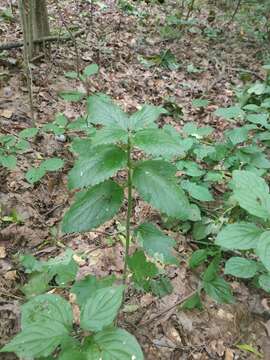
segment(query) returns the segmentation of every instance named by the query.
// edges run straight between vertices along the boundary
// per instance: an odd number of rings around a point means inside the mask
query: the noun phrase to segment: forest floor
[[[207,8],[195,13],[200,30],[210,27],[227,29],[216,37],[208,37],[197,31],[176,30],[177,38],[170,40],[162,38],[159,33],[160,24],[164,23],[165,15],[164,6],[133,3],[138,14],[129,14],[120,10],[113,2],[98,2],[93,8],[93,15],[91,20],[90,2],[84,1],[61,0],[57,8],[54,1],[49,1],[49,11],[52,30],[65,32],[67,27],[74,30],[85,29],[85,33],[77,39],[80,67],[96,62],[100,67],[99,74],[91,79],[90,92],[104,92],[112,97],[128,111],[135,111],[139,104],[148,103],[162,105],[171,101],[178,106],[179,116],[175,118],[167,116],[162,120],[179,130],[188,121],[210,125],[215,128],[217,138],[222,137],[223,130],[231,125],[212,114],[215,109],[232,105],[234,97],[233,87],[241,84],[240,75],[242,69],[249,69],[252,79],[263,77],[261,66],[266,47],[244,35],[237,23],[227,25],[223,16],[217,16],[213,24],[209,24]],[[124,213],[95,231],[83,234],[62,235],[59,231],[59,224],[72,199],[67,190],[66,176],[73,159],[68,149],[68,143],[59,141],[54,135],[44,134],[33,143],[30,151],[20,156],[16,169],[11,171],[0,168],[0,204],[4,215],[9,214],[15,209],[22,219],[22,224],[0,224],[0,345],[4,344],[19,330],[19,306],[24,300],[20,287],[26,279],[18,263],[18,253],[31,253],[40,258],[47,258],[61,253],[65,247],[72,248],[75,252],[87,254],[87,259],[80,265],[80,276],[91,274],[102,276],[114,273],[120,276],[123,268],[123,247],[116,234],[124,219]],[[249,344],[263,354],[265,360],[270,359],[270,317],[266,294],[248,287],[243,282],[233,281],[232,286],[237,302],[232,305],[219,305],[205,296],[203,310],[184,311],[173,305],[196,289],[198,274],[191,272],[188,267],[188,259],[194,248],[188,236],[170,232],[171,236],[177,241],[177,249],[181,262],[179,267],[170,267],[167,272],[174,286],[172,294],[159,299],[149,294],[142,294],[129,290],[127,304],[136,305],[137,311],[124,313],[120,317],[121,325],[133,333],[139,341],[148,360],[185,359],[205,360],[210,359],[257,359],[257,355],[238,350],[235,344]],[[79,83],[64,76],[65,71],[75,70],[77,63],[73,41],[62,43],[51,43],[51,59],[41,59],[32,66],[34,107],[38,126],[52,121],[57,112],[62,112],[70,119],[74,119],[85,112],[85,104],[72,104],[59,99],[58,92],[72,88],[81,89]],[[28,96],[21,49],[13,49],[0,58],[0,134],[12,134],[31,126]],[[50,173],[33,187],[25,180],[24,173],[29,167],[39,163],[40,159],[55,156],[66,159],[65,167],[62,172]],[[179,68],[172,70],[156,67],[147,68],[139,61],[140,57],[157,54],[168,49],[175,55]],[[22,37],[16,8],[14,18],[7,21],[0,17],[0,33],[1,43],[19,41]],[[159,216],[147,205],[137,198],[133,210],[132,224],[138,223],[143,219],[153,219],[159,224]],[[201,111],[191,106],[192,100],[202,95],[209,100],[209,105]],[[1,360],[15,359],[14,355],[1,355]],[[7,7],[6,0],[0,0],[0,11]],[[108,235],[116,241],[113,247],[109,245]],[[147,12],[151,15],[145,19],[142,12]],[[58,229],[56,234],[50,229]]]

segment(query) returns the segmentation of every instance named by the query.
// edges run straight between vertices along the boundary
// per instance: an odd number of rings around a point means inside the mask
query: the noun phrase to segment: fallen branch
[[[39,39],[34,40],[34,43],[37,44],[47,42],[53,42],[55,41],[64,42],[69,40],[73,38],[72,37],[70,34],[66,34],[65,36],[59,37],[58,35],[54,35],[43,37]],[[0,51],[6,50],[10,50],[15,48],[19,48],[24,46],[24,42],[22,41],[18,41],[20,42],[13,42],[4,44],[0,44]],[[77,37],[81,35],[86,31],[84,29],[78,31],[73,34],[73,37]]]
[[[194,290],[188,295],[184,297],[177,302],[171,306],[167,308],[161,312],[155,315],[148,320],[140,324],[140,326],[144,326],[148,325],[154,321],[168,312],[178,306],[185,302],[187,300],[194,295],[195,295],[198,290]]]

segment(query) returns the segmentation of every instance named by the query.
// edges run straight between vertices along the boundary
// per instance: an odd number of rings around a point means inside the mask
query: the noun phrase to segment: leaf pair
[[[73,318],[71,305],[60,296],[52,294],[40,295],[22,306],[22,331],[7,345],[0,352],[14,352],[21,357],[46,357],[52,354],[59,345],[62,350],[58,359],[63,360],[71,359],[81,360],[105,358],[109,360],[118,359],[126,360],[133,359],[143,360],[143,354],[135,338],[130,334],[124,330],[112,327],[108,328],[114,320],[122,303],[123,287],[104,287],[92,292],[82,307],[81,312],[81,325],[82,329],[93,332],[94,334],[85,338],[83,345],[70,336],[72,331],[73,323]]]

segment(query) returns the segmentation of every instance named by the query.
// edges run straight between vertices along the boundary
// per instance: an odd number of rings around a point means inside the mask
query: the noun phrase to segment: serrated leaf
[[[262,235],[263,231],[255,225],[251,223],[234,223],[236,224],[231,224],[224,227],[219,233],[215,242],[215,244],[231,250],[235,249],[236,250],[246,250],[256,248],[260,237]]]
[[[48,171],[56,171],[62,168],[64,164],[64,160],[63,160],[59,158],[51,158],[42,162],[40,166],[40,169],[42,169],[47,172]]]
[[[72,329],[73,318],[71,305],[64,299],[61,296],[53,294],[43,294],[45,295],[40,295],[32,299],[22,306],[22,318],[21,322],[23,330],[33,325],[41,324],[47,321],[51,323],[56,322],[60,323],[70,330]]]
[[[189,266],[192,270],[193,269],[197,267],[206,260],[208,256],[208,252],[207,249],[200,249],[193,252],[191,257],[189,261]]]
[[[203,287],[208,296],[215,300],[219,303],[233,303],[234,301],[233,295],[232,295],[230,286],[224,279],[217,276],[212,280],[208,282],[206,281],[203,282]]]
[[[266,274],[264,274],[260,275],[258,281],[261,288],[267,292],[269,292],[270,294],[270,273]]]
[[[83,156],[87,155],[92,146],[92,141],[88,138],[83,139],[79,138],[74,138],[71,144],[71,150],[81,156]]]
[[[86,94],[79,91],[73,90],[66,90],[68,91],[63,91],[59,93],[59,95],[63,100],[67,101],[78,102],[82,100],[85,96]]]
[[[91,294],[82,309],[80,325],[85,330],[96,332],[103,330],[107,326],[111,325],[116,317],[122,302],[124,286],[119,286],[117,287],[108,287],[97,290]]]
[[[231,257],[226,263],[225,265],[224,274],[229,275],[230,275],[241,278],[250,278],[254,277],[258,269],[257,264],[255,261],[247,259],[240,257]]]
[[[0,154],[0,162],[4,168],[5,167],[9,169],[10,170],[11,170],[15,169],[17,164],[17,160],[15,156],[11,155],[5,155],[1,156]]]
[[[38,133],[39,129],[37,128],[28,128],[23,130],[19,133],[19,137],[25,139],[27,139],[33,137]]]
[[[128,137],[128,135],[127,131],[122,129],[115,126],[113,127],[110,126],[106,126],[96,132],[91,138],[92,141],[94,145],[109,144],[114,144],[118,142],[127,143]]]
[[[270,270],[270,231],[266,231],[261,235],[257,244],[256,252],[263,264],[269,272]]]
[[[84,70],[83,69],[83,74],[88,77],[92,77],[90,76],[97,74],[99,70],[99,66],[96,64],[91,64],[87,66],[86,66]]]
[[[213,201],[214,199],[212,195],[208,189],[206,187],[199,185],[196,184],[187,180],[185,180],[181,182],[181,184],[182,188],[188,192],[190,196],[200,201]]]
[[[217,116],[222,117],[228,120],[233,119],[235,119],[241,115],[245,114],[244,113],[239,106],[233,106],[225,108],[220,108],[215,111],[214,114]]]
[[[190,135],[200,139],[209,135],[213,132],[214,129],[213,128],[209,126],[205,126],[201,127],[198,128],[196,123],[192,122],[187,122],[189,123],[185,124],[182,130],[186,135]]]
[[[195,308],[202,310],[203,308],[202,302],[201,301],[200,296],[198,292],[197,292],[193,295],[183,303],[181,307],[182,309],[191,310]]]
[[[158,275],[158,270],[155,264],[148,261],[147,260],[145,255],[143,251],[141,250],[137,250],[133,255],[128,258],[128,266],[131,271],[133,276],[132,277],[135,284],[146,291],[150,291],[151,286],[150,285],[150,278],[152,278]]]
[[[128,116],[115,104],[112,101],[109,97],[103,94],[94,95],[90,96],[87,100],[88,122],[96,124],[101,124],[107,126],[112,126],[110,127],[116,126],[126,130],[128,126]]]
[[[266,84],[264,83],[258,82],[257,81],[254,85],[250,86],[251,87],[247,90],[248,94],[253,94],[260,95],[264,94],[264,93],[266,89]]]
[[[84,346],[84,350],[87,355],[87,358],[93,360],[98,360],[102,359],[111,360],[145,360],[141,349],[135,337],[124,330],[116,328],[117,329],[110,329],[104,330],[96,334],[92,337],[87,339]]]
[[[179,155],[183,153],[181,147],[177,141],[167,132],[162,129],[145,129],[137,132],[134,138],[134,145],[138,147],[147,153],[155,156],[159,156],[161,155],[165,157],[169,157]]]
[[[111,180],[108,180],[93,187],[89,190],[81,194],[65,214],[62,224],[62,231],[65,233],[87,231],[97,227],[113,217],[119,209],[123,200],[123,189],[117,184]]]
[[[167,162],[159,160],[148,160],[138,164],[135,168],[133,175],[133,179],[134,185],[143,199],[151,204],[151,205],[172,217],[184,220],[189,217],[190,205],[183,191],[177,184],[174,176],[176,172],[176,168],[174,166]]]
[[[233,172],[232,185],[235,199],[238,201],[240,206],[244,209],[251,214],[264,219],[265,220],[270,218],[270,198],[268,185],[266,184],[265,180],[261,178],[257,175],[249,171],[237,170]]]
[[[97,184],[107,179],[116,174],[116,172],[126,166],[127,159],[126,152],[114,145],[100,145],[89,150],[88,153],[83,155],[83,157],[78,160],[73,168],[69,173],[68,181],[68,185],[70,189],[77,188],[82,188],[88,186],[92,186]]]
[[[237,128],[227,131],[226,134],[234,145],[236,145],[247,140],[248,138],[248,129],[244,128],[246,127],[240,127],[242,128]]]
[[[130,130],[138,131],[139,130],[147,127],[153,123],[158,119],[161,114],[166,114],[167,110],[161,107],[150,105],[143,105],[142,109],[136,112],[130,116],[129,122],[129,126]]]
[[[177,264],[179,263],[176,257],[172,255],[173,246],[175,246],[175,241],[166,235],[156,227],[152,224],[148,223],[141,224],[136,230],[136,235],[138,238],[140,244],[148,255],[161,262],[165,264]]]
[[[20,333],[12,339],[10,343],[5,346],[0,351],[1,352],[14,352],[20,357],[27,357],[27,358],[47,356],[51,354],[63,341],[67,339],[68,335],[68,331],[66,327],[62,324],[58,322],[51,322],[47,321],[37,325],[32,325],[26,328]]]
[[[115,276],[108,276],[103,278],[97,279],[95,276],[89,275],[83,279],[79,281],[76,282],[72,287],[70,291],[76,295],[76,300],[79,305],[82,306],[85,304],[89,297],[89,295],[98,290],[103,288],[112,286],[115,280]]]

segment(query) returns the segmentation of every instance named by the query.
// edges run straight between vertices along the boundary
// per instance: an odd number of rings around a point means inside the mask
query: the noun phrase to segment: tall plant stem
[[[126,226],[126,238],[125,253],[124,266],[123,279],[123,283],[125,284],[127,277],[127,262],[129,254],[130,240],[130,224],[132,208],[132,178],[131,157],[131,143],[130,136],[128,137],[127,158],[128,178],[128,183],[127,181],[128,189],[128,200],[127,198],[128,203],[127,207]]]

